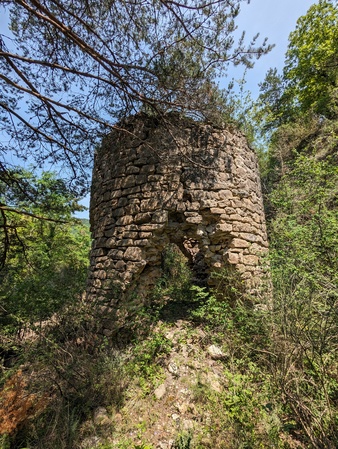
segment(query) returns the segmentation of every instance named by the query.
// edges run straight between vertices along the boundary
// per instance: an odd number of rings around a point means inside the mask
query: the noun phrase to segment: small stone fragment
[[[98,447],[99,447],[101,441],[99,437],[95,436],[91,437],[88,437],[83,440],[80,444],[80,448],[83,449],[94,449]]]
[[[156,399],[158,399],[159,400],[163,398],[166,392],[166,388],[165,384],[161,384],[160,386],[156,388],[154,392]]]
[[[226,356],[223,352],[218,346],[214,345],[210,345],[207,350],[209,354],[213,360],[221,360],[225,358]]]
[[[106,408],[102,407],[98,407],[96,410],[95,408],[93,420],[95,425],[100,426],[104,426],[108,424],[111,424],[111,421],[108,415]]]
[[[175,362],[170,362],[168,365],[168,371],[175,376],[178,376],[179,374],[179,370]]]

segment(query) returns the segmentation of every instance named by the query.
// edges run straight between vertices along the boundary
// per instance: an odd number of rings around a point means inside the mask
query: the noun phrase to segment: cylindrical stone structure
[[[141,113],[121,123],[122,130],[116,129],[105,138],[95,157],[90,210],[90,218],[93,242],[88,289],[89,298],[99,300],[114,308],[119,294],[132,288],[138,290],[138,295],[149,290],[160,276],[163,251],[170,242],[176,244],[192,263],[203,267],[207,281],[212,270],[229,267],[238,272],[250,294],[258,295],[267,277],[264,259],[268,246],[258,164],[256,155],[241,132],[232,127],[216,127],[210,124],[202,124],[176,114],[168,114],[163,120]]]

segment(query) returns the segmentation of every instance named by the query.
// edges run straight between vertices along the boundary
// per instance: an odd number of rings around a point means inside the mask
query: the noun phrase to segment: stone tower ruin
[[[161,274],[162,254],[168,244],[175,244],[188,259],[193,269],[205,278],[207,283],[211,282],[210,272],[228,267],[238,272],[250,293],[258,295],[264,281],[264,268],[262,258],[267,252],[267,239],[257,157],[239,130],[227,128],[222,129],[208,124],[201,124],[177,114],[169,114],[164,122],[145,114],[139,114],[123,122],[123,130],[114,130],[104,141],[95,158],[90,213],[93,242],[88,290],[89,297],[103,302],[113,309],[120,294],[132,288],[140,298],[154,285]]]

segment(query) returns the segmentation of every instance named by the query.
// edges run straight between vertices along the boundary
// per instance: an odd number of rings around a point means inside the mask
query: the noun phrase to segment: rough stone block
[[[259,260],[259,258],[257,256],[253,255],[248,255],[243,257],[243,263],[246,265],[254,265],[254,266],[258,264]]]
[[[126,266],[126,263],[122,260],[118,260],[120,261],[117,261],[115,265],[115,269],[119,271],[124,271]]]
[[[138,174],[140,172],[140,168],[135,166],[128,166],[126,169],[126,174]]]
[[[203,217],[200,215],[195,216],[187,217],[186,220],[187,223],[196,224],[198,224],[202,222],[203,221]]]
[[[121,187],[123,188],[127,188],[134,187],[136,185],[136,181],[134,176],[132,175],[127,175],[122,181]]]
[[[139,235],[140,238],[143,239],[147,239],[151,237],[152,235],[152,233],[150,232],[140,232]]]
[[[155,165],[143,165],[140,170],[140,173],[144,174],[148,174],[156,172],[155,171]]]
[[[146,183],[147,181],[147,175],[143,174],[138,174],[140,175],[136,175],[134,178],[136,185],[141,185]]]
[[[125,207],[125,213],[128,215],[135,215],[139,213],[140,211],[140,207],[136,204],[132,204]]]
[[[107,255],[109,257],[113,260],[118,260],[123,259],[124,252],[121,250],[117,249],[113,249],[109,251]]]
[[[136,214],[134,218],[134,222],[137,224],[149,223],[150,222],[152,218],[152,214],[148,212],[146,213],[140,213]]]
[[[218,206],[218,201],[215,199],[201,199],[200,203],[200,207],[201,209],[214,208]]]
[[[141,200],[140,207],[141,211],[143,212],[152,211],[156,210],[159,206],[159,202],[157,198],[149,198],[151,199]]]
[[[134,243],[134,239],[128,238],[123,238],[125,239],[117,240],[115,244],[117,248],[118,247],[125,247],[132,246]]]
[[[226,258],[229,263],[235,265],[239,263],[239,254],[233,252],[229,252],[226,254]]]
[[[94,250],[100,248],[105,248],[107,240],[107,238],[97,238],[94,243],[93,246],[93,248]]]
[[[134,240],[134,245],[136,245],[140,247],[148,246],[149,244],[149,240],[147,239],[136,239],[138,240]]]
[[[123,207],[127,205],[128,203],[128,199],[125,197],[121,197],[118,201],[118,207]]]
[[[121,217],[116,221],[116,225],[120,226],[127,225],[133,223],[133,216],[129,215],[124,215],[126,216]]]
[[[112,217],[116,218],[119,217],[123,216],[125,213],[124,208],[121,207],[121,208],[114,209],[111,213]]]
[[[159,183],[161,181],[162,177],[161,175],[156,175],[152,174],[147,176],[147,181],[150,182],[155,182]]]
[[[247,241],[252,242],[256,242],[260,240],[261,240],[258,236],[252,233],[247,233],[241,232],[239,235],[239,237]]]
[[[229,220],[238,222],[242,222],[244,217],[242,215],[236,214],[232,214],[229,216]]]
[[[165,211],[158,211],[154,212],[153,216],[152,217],[152,222],[157,223],[166,223],[168,220],[168,211],[164,210]]]
[[[230,248],[246,248],[250,246],[250,243],[248,241],[236,238],[232,240],[230,244]]]
[[[141,248],[137,247],[128,247],[124,254],[124,258],[127,260],[134,261],[138,261],[142,259],[142,252]]]
[[[128,198],[132,195],[137,195],[141,190],[140,186],[134,186],[136,187],[124,188],[122,191],[122,195],[127,196]]]
[[[142,224],[139,228],[139,229],[141,232],[143,231],[147,232],[152,231],[158,231],[159,229],[163,229],[163,225],[161,224],[157,224],[153,223],[155,224]]]
[[[219,223],[215,225],[215,232],[228,233],[232,231],[232,224],[230,223]]]
[[[114,190],[114,192],[112,192],[110,196],[111,196],[112,200],[114,198],[119,198],[122,194],[122,190],[118,189],[119,190]]]
[[[211,208],[210,210],[211,214],[220,215],[224,213],[224,209],[222,208]]]
[[[107,239],[105,245],[106,248],[115,248],[116,246],[116,238],[114,237],[110,237],[112,238]]]

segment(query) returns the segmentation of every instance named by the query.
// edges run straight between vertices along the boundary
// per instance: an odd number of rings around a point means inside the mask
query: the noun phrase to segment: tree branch
[[[18,214],[20,215],[24,215],[41,220],[46,221],[64,224],[69,223],[69,221],[60,220],[47,217],[45,217],[28,212],[23,210],[19,210],[9,206],[0,203],[0,210],[3,216],[5,215],[4,212],[5,211]]]

